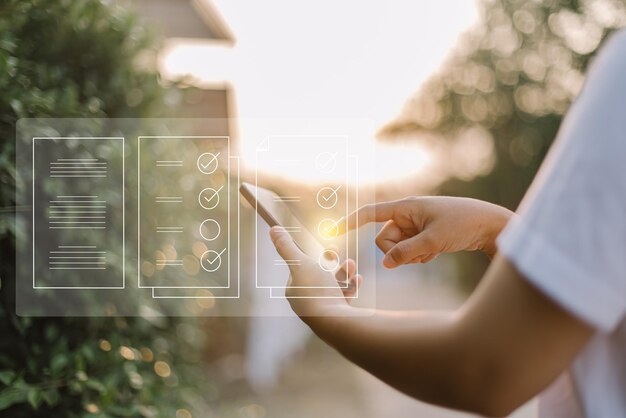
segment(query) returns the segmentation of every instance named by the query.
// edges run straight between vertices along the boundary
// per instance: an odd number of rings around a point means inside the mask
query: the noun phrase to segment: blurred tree
[[[195,318],[166,318],[148,320],[139,318],[20,318],[15,316],[15,236],[20,233],[12,212],[29,208],[15,208],[16,175],[15,158],[15,124],[17,119],[27,117],[138,117],[159,116],[165,93],[154,70],[142,69],[140,60],[151,52],[151,36],[133,15],[112,3],[90,0],[77,2],[60,0],[5,0],[0,5],[0,170],[0,247],[3,253],[0,268],[0,415],[15,417],[53,416],[175,416],[177,410],[206,410],[205,396],[213,387],[197,364],[205,345],[203,333],[197,332]]]
[[[400,117],[382,129],[380,137],[434,137],[449,143],[451,152],[443,164],[449,164],[450,178],[438,187],[438,193],[469,196],[500,204],[514,210],[532,181],[558,129],[562,117],[582,86],[587,65],[607,35],[626,23],[626,3],[622,0],[556,0],[534,1],[510,0],[484,0],[479,3],[480,19],[477,25],[462,36],[455,50],[443,66],[406,105]],[[464,275],[475,280],[481,276],[487,261],[470,254],[459,255]]]

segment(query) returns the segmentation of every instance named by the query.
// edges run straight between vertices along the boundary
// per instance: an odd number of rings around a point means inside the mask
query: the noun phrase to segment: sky
[[[213,0],[214,5],[237,39],[234,46],[208,45],[197,42],[173,41],[163,55],[162,67],[167,76],[191,74],[203,85],[216,85],[226,82],[233,87],[237,118],[369,118],[378,128],[398,115],[404,103],[441,64],[454,45],[459,35],[476,21],[476,4],[467,0],[397,0],[387,1],[323,0],[311,1],[269,0],[261,2],[250,0]],[[381,151],[394,154],[410,161],[426,161],[423,150],[405,145],[385,145]],[[421,167],[414,163],[410,171],[393,163],[387,170],[390,177],[407,175]],[[244,161],[253,150],[243,142]],[[246,127],[238,126],[240,137],[246,138]],[[374,141],[375,128],[367,140]]]

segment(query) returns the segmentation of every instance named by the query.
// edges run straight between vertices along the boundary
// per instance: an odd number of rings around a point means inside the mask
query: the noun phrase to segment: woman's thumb
[[[301,261],[305,256],[295,243],[289,233],[282,227],[275,226],[270,229],[270,237],[277,251],[282,258],[287,261]]]

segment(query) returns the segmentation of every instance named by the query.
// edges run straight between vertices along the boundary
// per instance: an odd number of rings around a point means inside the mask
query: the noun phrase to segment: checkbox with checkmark
[[[219,192],[223,189],[224,186],[220,186],[217,190],[210,187],[203,189],[200,193],[198,197],[198,201],[201,206],[205,209],[209,210],[213,209],[218,205],[220,200],[219,196]]]
[[[220,152],[215,153],[207,152],[200,155],[197,160],[197,166],[200,172],[207,175],[212,174],[217,170],[219,164],[218,159]]]
[[[338,192],[342,185],[335,187],[335,188],[328,186],[322,188],[318,191],[316,200],[319,206],[324,209],[331,209],[335,207],[339,199]]]
[[[316,169],[322,173],[328,174],[334,171],[337,164],[337,152],[320,152],[316,157],[315,161],[315,165]]]
[[[208,250],[202,254],[200,262],[203,269],[208,272],[215,272],[220,268],[221,264],[221,260],[222,254],[227,250],[225,248],[219,252],[212,250]]]

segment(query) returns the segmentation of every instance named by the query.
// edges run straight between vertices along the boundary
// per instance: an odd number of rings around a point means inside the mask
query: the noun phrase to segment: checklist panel
[[[347,258],[353,259],[364,284],[356,291],[337,273],[337,286],[348,290],[355,306],[374,307],[375,287],[374,225],[339,235],[336,222],[361,204],[373,202],[374,187],[359,188],[358,166],[365,167],[371,177],[375,153],[361,140],[367,136],[363,121],[284,119],[87,119],[21,119],[16,125],[16,246],[15,308],[18,315],[42,317],[69,316],[99,317],[160,315],[167,316],[291,316],[284,300],[289,283],[289,267],[311,260],[282,259],[270,241],[268,226],[240,194],[240,185],[264,187],[264,201],[286,206],[274,212],[307,256],[332,275]],[[306,297],[327,297],[331,283],[311,287]],[[241,143],[232,143],[228,128],[236,123]]]
[[[327,258],[325,263],[320,262],[320,267],[324,270],[335,273],[338,266],[337,262],[329,262],[329,259],[337,261],[349,258],[355,261],[357,275],[362,271],[362,266],[358,242],[359,242],[359,232],[361,227],[333,239],[329,246],[325,247],[323,255],[331,253],[332,257]],[[358,156],[349,154],[348,157],[348,184],[358,184],[358,173],[359,161]],[[351,213],[355,211],[359,208],[359,194],[357,189],[354,189],[352,193],[347,194],[347,205],[345,213]],[[271,286],[268,296],[272,299],[297,298],[301,298],[301,296],[285,296],[285,289],[288,287],[283,284],[279,286]],[[336,298],[339,296],[329,296],[323,287],[319,287],[314,290],[309,290],[307,298],[321,298],[328,299]],[[371,299],[371,293],[364,298],[361,289],[357,287],[354,292],[349,296],[341,295],[340,298],[352,299],[352,301],[367,299]],[[348,288],[349,282],[338,279],[337,283],[340,288]],[[346,249],[346,253],[336,251],[338,247],[342,247]],[[370,253],[369,255],[370,259],[376,258]],[[375,280],[369,274],[370,280]],[[312,289],[309,285],[307,288]],[[374,225],[369,225],[370,228]]]
[[[348,137],[339,135],[278,135],[267,137],[256,149],[256,167],[270,166],[282,171],[301,170],[315,174],[317,178],[327,179],[313,190],[302,188],[300,192],[273,196],[275,202],[287,205],[295,213],[313,212],[319,214],[313,221],[300,219],[296,216],[292,225],[282,225],[298,242],[298,235],[309,233],[315,237],[317,244],[306,249],[307,255],[318,261],[322,269],[333,273],[339,266],[340,261],[348,252],[348,241],[338,236],[337,221],[348,213],[346,211],[349,206],[348,179],[349,164],[348,159]],[[301,259],[284,260],[277,253],[273,253],[273,259],[263,261],[265,271],[259,273],[257,261],[256,274],[256,288],[286,287],[284,278],[289,266],[301,264]],[[257,260],[259,260],[259,237],[265,226],[257,217],[256,223],[255,246]],[[314,202],[315,207],[305,207],[307,202]],[[259,187],[257,174],[256,182]]]
[[[139,137],[138,144],[138,253],[138,287],[149,288],[177,289],[230,288],[231,252],[230,246],[231,232],[230,209],[231,205],[229,143],[229,138],[224,136],[200,136],[190,137],[179,136],[175,137]]]
[[[206,286],[206,283],[199,281],[193,286],[179,287],[153,287],[151,290],[151,297],[162,302],[166,300],[171,301],[182,299],[195,299],[199,300],[210,299],[239,299],[241,294],[240,277],[239,227],[240,223],[240,210],[238,202],[239,197],[238,193],[229,193],[230,205],[230,211],[228,215],[230,222],[230,237],[227,241],[230,266],[229,273],[228,287],[218,286]],[[239,184],[240,163],[238,157],[230,157],[231,163],[231,168],[234,174],[231,179],[231,186],[234,190],[238,190]],[[207,238],[212,236],[210,231],[221,231],[221,227],[212,223],[207,228],[205,219],[200,225],[199,230],[199,234],[203,239],[212,241],[220,238]]]
[[[123,258],[124,254],[124,184],[123,137],[34,137],[33,142],[32,202],[33,244],[33,287],[53,289],[93,289],[124,288]]]

